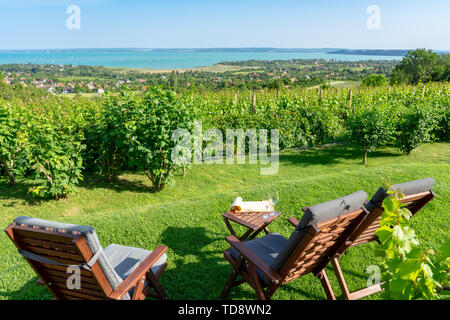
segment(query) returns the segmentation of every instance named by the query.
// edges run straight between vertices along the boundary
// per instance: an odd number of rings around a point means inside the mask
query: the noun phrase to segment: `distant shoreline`
[[[410,51],[408,50],[374,50],[360,49],[356,50],[344,49],[339,49],[341,50],[330,51],[332,52],[327,52],[327,54],[334,54],[355,55],[360,55],[365,56],[363,55],[379,56],[377,55],[384,56],[404,56]]]
[[[405,52],[397,50],[377,50],[373,51],[330,48],[293,49],[283,48],[236,48],[150,49],[141,48],[121,49],[112,48],[106,49],[97,49],[62,49],[40,50],[0,50],[0,65],[9,64],[32,64],[41,65],[46,64],[88,66],[100,66],[118,68],[143,69],[147,71],[168,70],[183,70],[205,68],[217,68],[216,65],[223,65],[227,62],[246,61],[256,60],[260,61],[317,60],[357,61],[376,60],[401,60]]]

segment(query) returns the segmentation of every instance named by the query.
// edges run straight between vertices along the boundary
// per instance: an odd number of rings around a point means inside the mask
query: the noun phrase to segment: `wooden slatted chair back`
[[[359,209],[355,211],[311,225],[304,231],[305,233],[281,268],[279,273],[283,278],[282,284],[289,282],[310,272],[316,275],[323,270],[323,269],[334,256],[340,247],[348,238],[353,231],[361,222],[367,213],[364,209]]]
[[[384,210],[381,206],[376,206],[368,215],[367,217],[355,231],[351,236],[348,242],[346,247],[348,247],[366,243],[371,241],[378,240],[378,238],[375,232],[380,226],[381,216]],[[434,198],[434,194],[431,190],[429,191],[423,192],[410,195],[404,197],[401,201],[411,212],[413,216],[421,209],[430,201]],[[339,250],[342,252],[344,250]]]
[[[67,265],[78,265],[86,263],[94,256],[88,245],[85,238],[78,232],[68,233],[64,230],[59,230],[35,228],[30,226],[13,223],[4,230],[16,246],[18,250],[30,252],[38,255],[44,258]],[[74,273],[65,266],[43,263],[27,258],[26,260],[39,276],[41,280],[48,288],[56,299],[83,300],[92,300],[107,299],[113,290],[97,260],[90,269],[79,268],[80,272],[80,280],[81,288],[73,291],[73,277]]]

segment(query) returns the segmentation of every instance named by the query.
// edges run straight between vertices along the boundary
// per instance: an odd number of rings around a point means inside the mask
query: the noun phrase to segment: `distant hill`
[[[233,52],[231,53],[238,52],[248,52],[252,53],[256,52],[273,53],[273,52],[280,53],[297,53],[326,52],[334,50],[340,50],[340,48],[285,48],[263,47],[241,47],[239,48],[84,48],[62,49],[41,49],[19,50],[0,50],[0,53],[54,53],[67,52],[71,53],[78,52]]]
[[[366,49],[339,49],[332,51],[326,53],[329,54],[336,54],[357,55],[362,55],[383,56],[402,56],[406,55],[409,51],[410,50],[394,50],[372,49],[374,50]]]

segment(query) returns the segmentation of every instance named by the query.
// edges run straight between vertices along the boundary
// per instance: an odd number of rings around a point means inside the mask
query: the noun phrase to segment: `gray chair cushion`
[[[394,185],[389,188],[391,190],[400,190],[405,196],[410,195],[428,191],[432,188],[435,182],[434,179],[428,177],[423,179],[416,180]],[[377,207],[381,206],[384,200],[388,195],[387,193],[388,189],[380,187],[366,206],[367,211],[371,211]]]
[[[282,249],[287,243],[287,239],[281,235],[276,233],[272,233],[259,238],[243,242],[244,245],[268,265],[273,268],[276,259]],[[263,286],[268,286],[269,281],[258,269],[256,271],[259,277]],[[239,258],[239,253],[231,246],[230,251],[231,255],[236,259]]]
[[[120,245],[116,244],[111,244],[104,249],[104,252],[109,262],[114,269],[117,274],[124,280],[129,276],[147,256],[153,252],[144,249],[125,246]],[[163,254],[151,268],[152,272],[156,274],[160,269],[167,261],[167,255]],[[134,291],[134,286],[129,292],[130,297],[132,296]],[[147,286],[147,278],[145,284]]]
[[[352,194],[333,200],[321,203],[308,208],[297,226],[289,238],[285,246],[278,256],[273,265],[275,270],[279,270],[290,255],[301,239],[309,226],[344,214],[355,211],[361,208],[368,195],[362,190]]]
[[[51,228],[56,231],[61,230],[65,230],[66,233],[79,232],[84,237],[91,251],[95,254],[101,247],[99,240],[95,231],[92,227],[88,226],[77,225],[50,221],[22,216],[20,216],[13,220],[17,224],[24,224],[28,226],[37,227],[42,229]],[[113,289],[117,288],[119,284],[124,280],[116,273],[106,257],[104,252],[102,252],[97,260],[107,279]],[[128,294],[122,299],[129,299]]]
[[[338,216],[344,214],[360,209],[362,205],[367,198],[367,193],[361,190],[349,195],[333,200],[321,203],[314,206],[308,208],[300,221],[299,225],[296,227],[297,231],[305,228],[316,223],[330,219]]]
[[[125,280],[138,265],[153,252],[144,249],[125,246],[120,245],[116,244],[111,244],[104,249],[104,252],[109,262],[114,269],[116,273],[120,276],[122,280]],[[157,273],[162,266],[167,262],[167,255],[163,254],[152,267],[151,269],[153,273]]]

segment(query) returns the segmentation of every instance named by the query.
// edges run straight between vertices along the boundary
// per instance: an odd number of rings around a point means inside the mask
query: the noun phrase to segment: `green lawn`
[[[96,178],[87,179],[75,194],[64,200],[35,203],[26,193],[31,185],[29,181],[22,181],[11,189],[4,180],[0,182],[0,226],[4,228],[19,214],[63,222],[92,225],[96,230],[103,246],[114,243],[151,249],[160,244],[168,245],[168,267],[160,280],[171,299],[218,299],[231,269],[222,254],[228,247],[223,238],[229,234],[221,217],[236,196],[251,200],[262,200],[275,191],[279,193],[280,201],[277,207],[284,214],[270,226],[270,230],[288,237],[292,228],[285,219],[291,216],[301,219],[301,207],[333,199],[362,189],[371,196],[382,184],[384,180],[397,183],[430,176],[437,180],[434,189],[437,197],[414,218],[414,226],[424,247],[436,248],[448,237],[450,186],[450,143],[425,144],[407,157],[388,147],[370,154],[367,166],[361,165],[361,151],[348,146],[339,146],[295,152],[281,153],[279,174],[272,176],[260,176],[258,165],[194,165],[183,179],[181,172],[177,176],[175,185],[157,193],[148,193],[148,185],[143,175],[125,174],[115,184],[107,184]],[[17,251],[4,233],[0,238],[0,299],[51,299],[50,295],[46,288],[35,285],[37,277]],[[367,266],[378,263],[373,253],[376,244],[372,243],[351,249],[343,256],[341,263],[351,289],[364,287],[368,276],[365,272]],[[325,299],[319,280],[308,274],[284,286],[274,295],[273,299]],[[231,291],[230,299],[255,299],[254,293],[246,283]],[[327,270],[336,294],[341,296],[336,279],[328,266]]]

